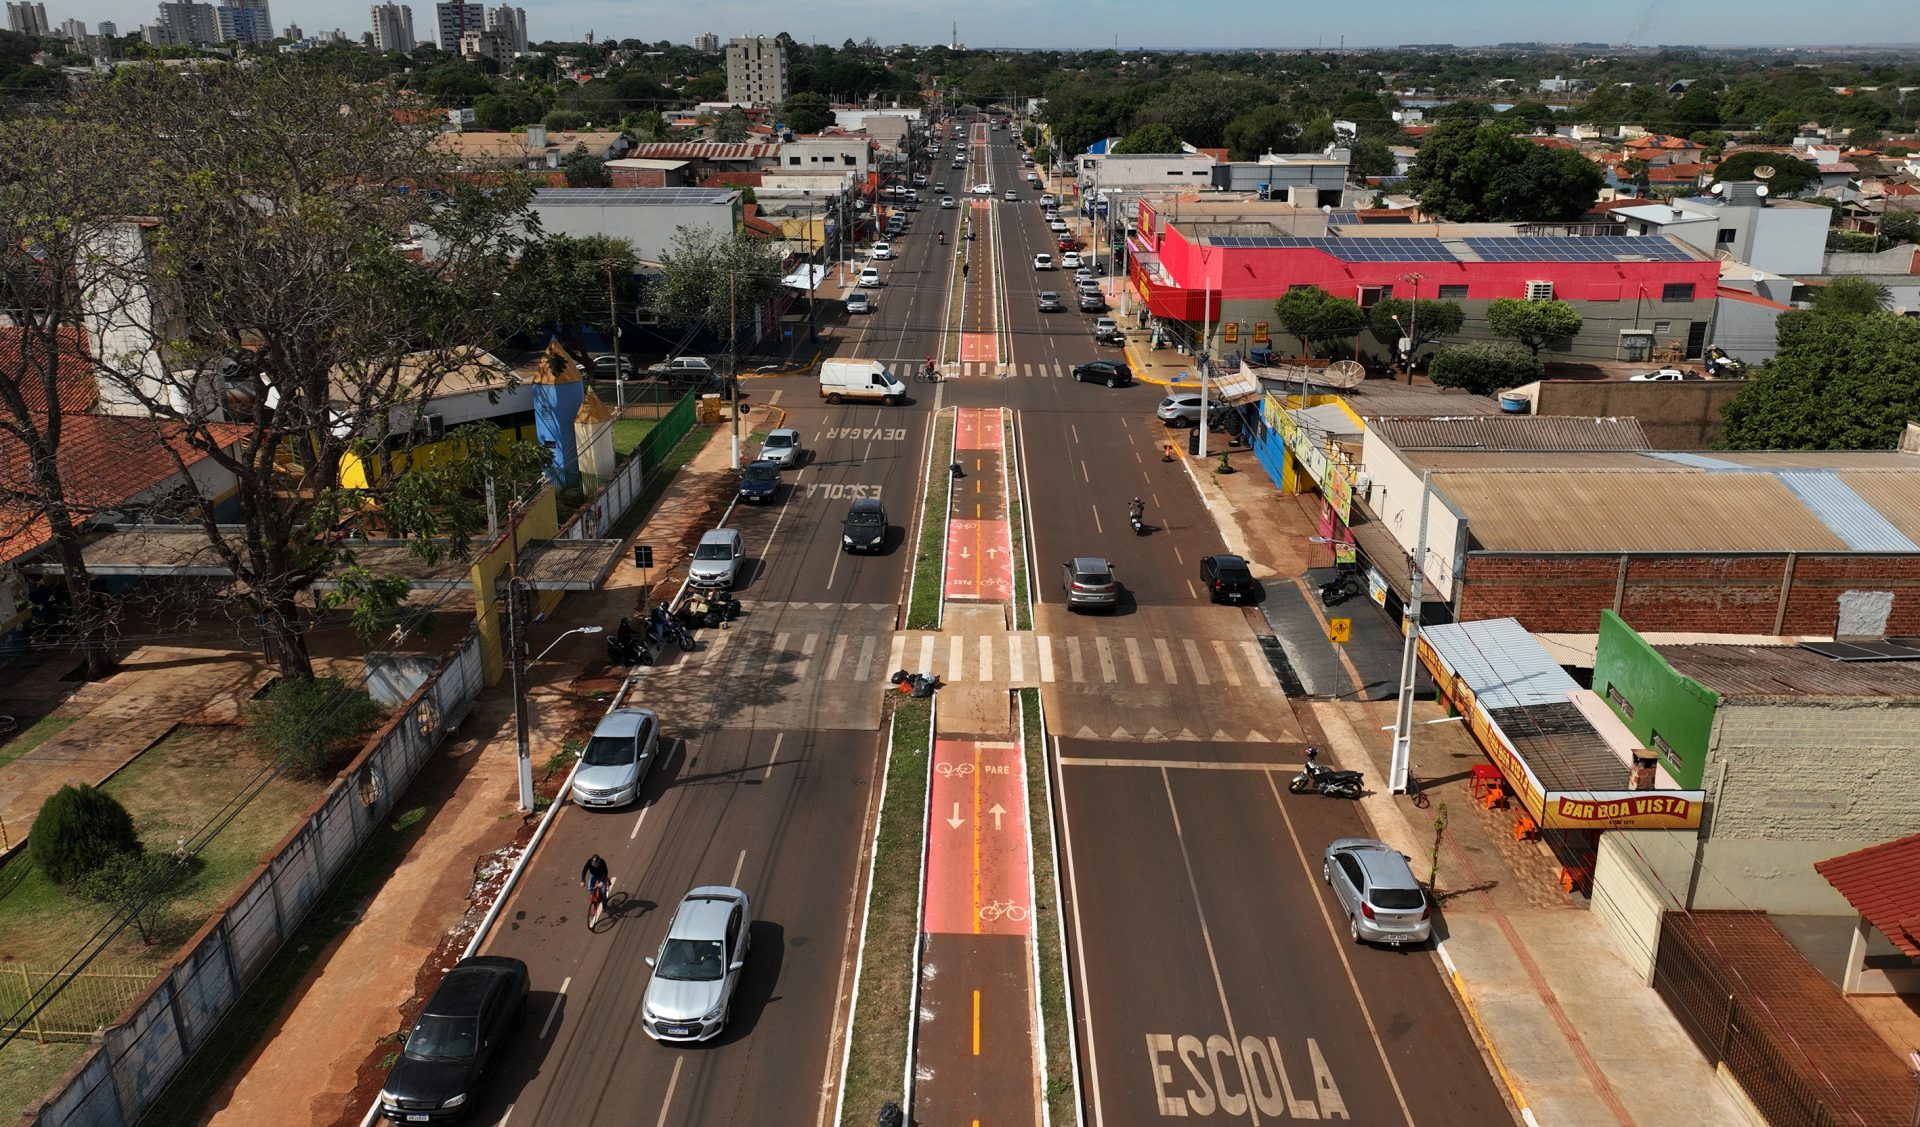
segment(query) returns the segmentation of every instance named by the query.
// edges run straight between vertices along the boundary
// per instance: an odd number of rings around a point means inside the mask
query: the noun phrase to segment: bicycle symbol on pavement
[[[975,768],[973,764],[969,763],[952,764],[943,762],[936,765],[935,771],[943,777],[965,777],[974,773]]]
[[[1003,919],[1013,922],[1021,922],[1027,920],[1029,913],[1029,908],[1012,901],[997,901],[979,906],[978,915],[983,923],[993,923]]]

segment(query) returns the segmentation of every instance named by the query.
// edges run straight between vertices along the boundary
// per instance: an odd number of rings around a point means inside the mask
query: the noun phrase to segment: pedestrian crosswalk
[[[946,378],[1031,379],[1071,379],[1073,365],[1061,362],[1018,362],[1004,363],[976,361],[945,364],[942,370]]]
[[[1257,639],[1151,636],[1061,636],[1027,632],[968,635],[930,632],[876,633],[755,629],[737,624],[727,631],[701,631],[699,650],[648,672],[649,677],[695,676],[708,677],[756,673],[796,681],[882,682],[893,670],[936,673],[946,683],[985,683],[1017,687],[1047,685],[1151,685],[1278,690],[1281,684]]]

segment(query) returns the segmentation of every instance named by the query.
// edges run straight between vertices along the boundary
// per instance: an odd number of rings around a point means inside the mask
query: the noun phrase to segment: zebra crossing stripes
[[[972,634],[782,630],[757,631],[738,625],[727,631],[700,633],[700,650],[645,673],[647,677],[722,676],[752,668],[778,669],[788,680],[851,683],[882,679],[894,669],[935,673],[944,681],[1015,685],[1151,685],[1279,689],[1281,684],[1259,642],[1138,635],[1084,637],[1024,632]]]
[[[1071,379],[1072,365],[1060,362],[1013,362],[963,361],[944,365],[941,370],[949,379]]]

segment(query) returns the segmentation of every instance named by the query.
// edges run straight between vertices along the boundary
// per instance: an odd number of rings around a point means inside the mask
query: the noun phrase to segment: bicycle
[[[917,383],[935,383],[942,382],[943,377],[938,369],[929,369],[923,368],[915,372],[913,379]]]
[[[587,922],[590,931],[594,931],[603,916],[607,895],[614,880],[610,878],[605,883],[594,881],[588,883],[588,909]]]
[[[985,923],[994,923],[1004,918],[1011,922],[1022,922],[1028,918],[1029,908],[1011,901],[999,901],[980,906],[978,910],[979,919]]]

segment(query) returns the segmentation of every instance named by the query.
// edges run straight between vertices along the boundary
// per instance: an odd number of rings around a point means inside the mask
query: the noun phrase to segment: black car
[[[408,1123],[440,1123],[455,1120],[471,1110],[485,1074],[527,1008],[528,970],[522,959],[499,956],[474,956],[459,961],[445,976],[421,1012],[381,1092],[379,1109],[386,1120]]]
[[[1111,388],[1132,383],[1132,374],[1127,364],[1121,361],[1102,359],[1075,366],[1072,370],[1072,377],[1077,382],[1091,382],[1102,383]]]
[[[888,517],[879,499],[854,500],[843,522],[842,546],[844,551],[853,552],[869,551],[876,552],[884,550],[888,526]]]
[[[1211,602],[1250,602],[1257,598],[1261,589],[1243,558],[1236,555],[1223,554],[1203,557],[1200,562],[1200,577]]]
[[[779,484],[779,467],[770,460],[754,460],[743,468],[738,492],[740,500],[748,502],[772,501]]]

